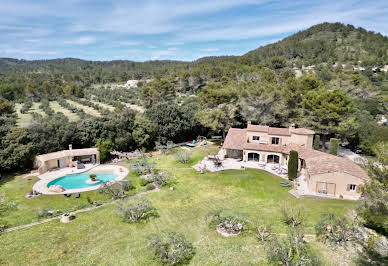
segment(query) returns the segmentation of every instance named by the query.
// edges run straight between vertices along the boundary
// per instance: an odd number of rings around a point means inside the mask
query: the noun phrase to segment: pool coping
[[[93,170],[112,170],[112,167],[114,172],[118,176],[107,183],[112,183],[120,181],[124,179],[129,173],[129,169],[123,166],[111,164],[99,165],[94,165],[91,167],[86,169],[82,169],[82,171],[73,171],[77,169],[67,168],[69,169],[64,169],[52,172],[51,172],[49,177],[39,176],[40,180],[33,185],[33,190],[42,194],[47,195],[52,195],[71,194],[97,190],[102,184],[85,188],[75,189],[69,189],[62,192],[51,192],[47,186],[47,184],[56,179],[61,177],[65,175],[76,174],[87,172]]]

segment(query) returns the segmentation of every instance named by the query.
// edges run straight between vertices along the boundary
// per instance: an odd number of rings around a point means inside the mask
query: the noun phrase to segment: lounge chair
[[[80,198],[80,193],[76,193],[75,196],[75,198]]]
[[[187,146],[194,147],[195,145],[195,140],[191,141],[193,142],[186,143]]]

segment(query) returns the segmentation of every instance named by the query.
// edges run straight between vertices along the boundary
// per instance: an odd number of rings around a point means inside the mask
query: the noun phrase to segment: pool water
[[[86,173],[73,174],[67,175],[56,179],[48,183],[47,185],[48,189],[51,185],[59,185],[66,189],[78,189],[91,187],[99,185],[105,182],[111,181],[117,177],[117,175],[113,173],[98,173],[84,172]],[[87,184],[86,181],[90,179],[90,174],[96,174],[96,179],[99,179],[100,181],[96,183],[92,184]]]

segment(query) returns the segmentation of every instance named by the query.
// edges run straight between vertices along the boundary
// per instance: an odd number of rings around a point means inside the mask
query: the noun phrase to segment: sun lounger
[[[193,142],[186,143],[187,146],[194,147],[195,145],[195,140],[191,141]]]
[[[80,193],[76,193],[75,196],[75,198],[80,198]]]

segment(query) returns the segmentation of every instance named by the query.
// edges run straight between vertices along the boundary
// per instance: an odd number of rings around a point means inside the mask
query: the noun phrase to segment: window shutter
[[[348,184],[347,187],[347,191],[350,191],[350,184]]]
[[[360,186],[358,184],[356,187],[356,192],[359,193],[360,191]]]

